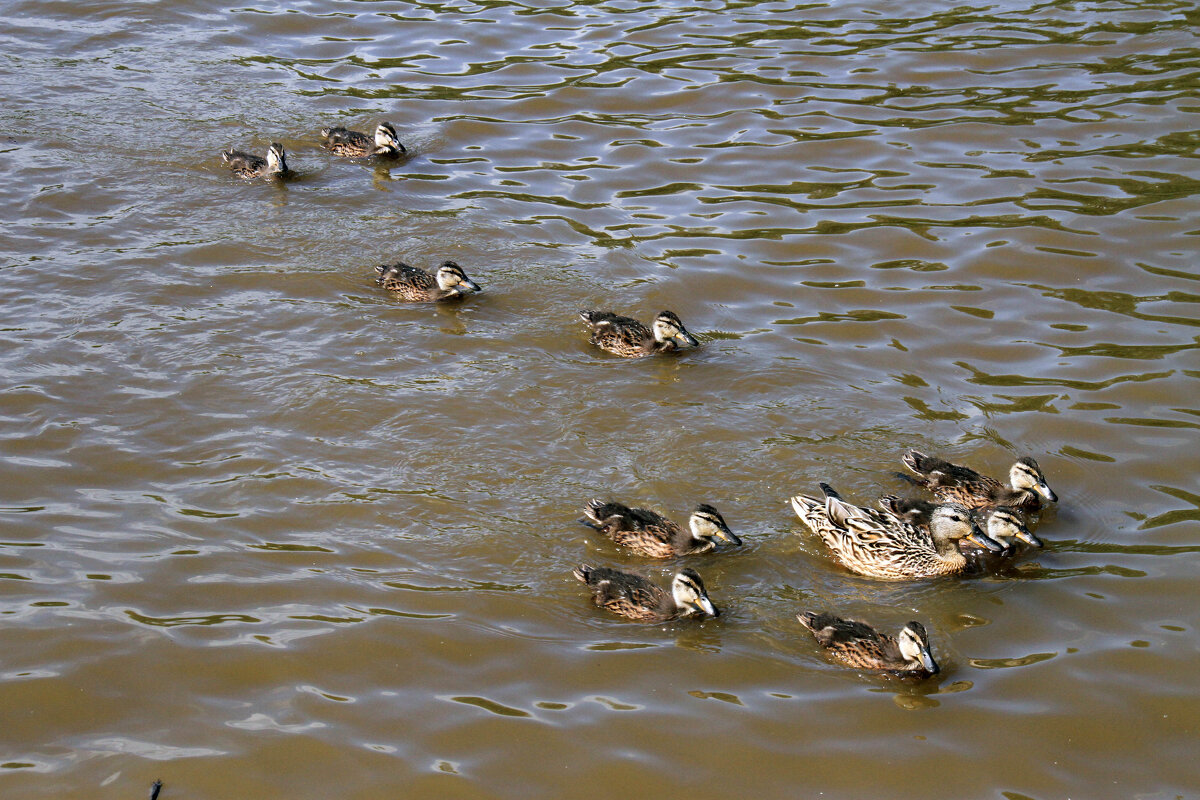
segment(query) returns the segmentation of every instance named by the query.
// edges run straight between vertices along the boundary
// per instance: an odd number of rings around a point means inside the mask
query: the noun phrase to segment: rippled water
[[[161,776],[165,799],[247,797],[589,798],[607,794],[719,797],[1175,798],[1197,793],[1197,442],[1200,15],[1188,2],[810,3],[479,2],[133,3],[9,2],[0,34],[2,281],[0,549],[0,783],[5,798],[138,798]],[[1063,500],[1038,529],[1048,548],[993,577],[893,585],[849,576],[791,514],[785,498],[827,479],[857,501],[904,488],[892,474],[910,446],[1002,473],[1017,454],[1034,454]],[[645,565],[573,522],[594,495],[685,514],[697,501],[717,504],[746,546],[695,560],[724,615],[704,624],[628,624],[594,609],[569,571],[582,560],[668,575],[672,564]],[[810,607],[861,616],[886,627],[925,620],[944,674],[913,687],[829,665],[794,619]],[[575,314],[590,306],[643,317],[671,307],[705,343],[693,355],[629,362],[593,351]],[[373,285],[374,265],[399,259],[430,267],[452,257],[487,290],[456,308],[402,304]],[[387,118],[412,154],[392,166],[336,160],[317,147],[317,130],[333,123],[366,129]],[[283,142],[297,176],[286,184],[232,180],[217,154],[229,146],[258,151]]]

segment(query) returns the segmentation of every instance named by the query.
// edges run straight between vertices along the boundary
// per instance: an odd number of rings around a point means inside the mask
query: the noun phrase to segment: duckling
[[[271,143],[265,159],[255,155],[231,149],[221,153],[222,160],[229,165],[234,175],[241,178],[248,179],[259,177],[285,177],[289,172],[285,158],[284,147],[279,143]]]
[[[881,633],[864,622],[841,618],[828,613],[808,612],[798,615],[799,621],[813,634],[817,642],[836,660],[851,667],[879,671],[903,677],[925,678],[938,673],[939,668],[930,651],[926,629],[920,622],[908,622],[897,637]]]
[[[699,574],[690,569],[683,569],[673,577],[670,594],[643,577],[608,568],[581,565],[573,571],[574,577],[592,587],[594,604],[619,615],[643,622],[660,622],[688,616],[715,617],[720,614],[709,598]]]
[[[1016,550],[1014,539],[1032,547],[1041,548],[1045,544],[1025,526],[1022,516],[1013,508],[1008,506],[996,506],[988,508],[975,509],[973,515],[976,521],[986,532],[989,538],[1001,545],[1002,550],[994,555],[1005,557],[1013,555]],[[877,502],[881,508],[894,514],[919,527],[928,528],[929,518],[937,504],[932,502],[914,499],[902,499],[894,495],[886,495]],[[959,548],[968,557],[992,552],[967,539],[959,540]]]
[[[930,516],[928,530],[923,530],[893,513],[855,506],[845,502],[831,487],[823,483],[824,501],[801,495],[791,497],[791,505],[801,520],[821,538],[841,563],[851,571],[871,577],[887,579],[916,579],[961,573],[968,567],[968,561],[954,544],[960,539],[971,538],[988,550],[1000,551],[1000,545],[988,538],[973,521],[969,511],[960,504],[947,504],[937,507]]]
[[[673,352],[685,347],[698,347],[699,343],[684,327],[679,317],[667,309],[658,314],[649,328],[637,320],[629,317],[619,316],[609,311],[594,311],[584,310],[580,312],[581,318],[592,327],[591,343],[613,354],[627,358],[637,358],[661,352]]]
[[[628,547],[637,554],[653,558],[665,558],[710,552],[715,548],[718,540],[740,546],[742,541],[729,528],[720,513],[711,505],[699,504],[689,519],[689,530],[685,530],[679,525],[651,510],[631,508],[622,504],[593,499],[587,505],[582,523],[602,532],[618,544]]]
[[[406,148],[399,141],[394,127],[388,122],[382,122],[376,128],[373,140],[365,134],[342,127],[325,128],[321,132],[321,136],[324,140],[322,146],[337,155],[349,157],[366,157],[377,156],[391,158],[396,158],[407,153]]]
[[[481,287],[466,276],[461,267],[452,261],[445,261],[434,276],[422,269],[410,266],[401,262],[391,265],[381,265],[375,268],[379,274],[378,283],[386,289],[396,292],[402,299],[410,301],[428,301],[441,302],[461,299],[467,294],[481,292]]]
[[[902,475],[905,479],[930,491],[939,499],[958,502],[970,508],[989,506],[1010,506],[1023,513],[1035,513],[1043,507],[1043,500],[1057,502],[1057,496],[1049,487],[1036,461],[1030,457],[1019,458],[1010,469],[1009,477],[1011,488],[1005,487],[996,480],[968,468],[928,456],[915,450],[910,450],[902,458],[904,463],[918,478]]]

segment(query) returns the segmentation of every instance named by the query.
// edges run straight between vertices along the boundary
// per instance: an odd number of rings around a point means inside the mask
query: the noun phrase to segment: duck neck
[[[937,533],[932,531],[932,540],[936,554],[938,560],[950,567],[958,568],[966,565],[966,559],[958,547],[958,540]]]
[[[1022,510],[1038,510],[1041,504],[1039,495],[1031,489],[1025,488],[1005,489],[997,498],[999,504],[1013,506]]]

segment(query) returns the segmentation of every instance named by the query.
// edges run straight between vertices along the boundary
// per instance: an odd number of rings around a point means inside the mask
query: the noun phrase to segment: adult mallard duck
[[[402,263],[377,266],[376,270],[379,274],[377,281],[383,287],[398,294],[403,300],[441,302],[461,299],[465,295],[482,291],[480,286],[468,278],[460,266],[451,261],[445,261],[433,276],[422,269]]]
[[[279,143],[272,143],[269,148],[265,159],[255,155],[231,149],[221,153],[222,160],[229,166],[235,176],[246,179],[250,179],[258,177],[285,177],[289,172],[285,158],[284,147]]]
[[[740,546],[741,541],[729,528],[722,516],[713,506],[704,504],[698,505],[689,519],[689,530],[653,511],[629,507],[622,504],[594,499],[588,503],[582,523],[602,532],[616,543],[627,547],[637,554],[654,558],[664,558],[709,552],[715,548],[718,541]]]
[[[1057,502],[1057,496],[1049,487],[1037,462],[1031,456],[1018,459],[1009,470],[1011,488],[1003,486],[999,481],[969,468],[928,456],[915,450],[910,450],[902,458],[903,462],[917,477],[902,475],[906,480],[930,490],[938,499],[958,502],[970,508],[989,506],[1010,506],[1023,513],[1039,512],[1043,505],[1042,501]]]
[[[847,503],[827,484],[822,483],[823,501],[802,495],[791,497],[791,505],[803,522],[825,542],[838,560],[851,571],[871,577],[890,579],[917,579],[960,573],[968,567],[968,562],[955,544],[959,539],[972,538],[981,546],[997,551],[1002,548],[981,532],[966,508],[958,504],[948,504],[937,507],[931,515],[927,531],[890,512],[860,507]]]
[[[616,614],[643,622],[660,622],[682,617],[697,616],[703,618],[719,616],[719,612],[709,598],[699,574],[690,569],[683,569],[673,577],[669,594],[646,578],[609,568],[581,565],[572,572],[576,578],[591,587],[595,604]]]
[[[382,122],[376,128],[373,139],[366,134],[342,127],[325,128],[321,132],[322,146],[337,155],[356,158],[376,156],[394,158],[406,154],[407,150],[399,141],[394,127],[388,122]]]
[[[973,516],[976,521],[986,532],[988,537],[1001,546],[1002,550],[994,555],[1005,557],[1013,555],[1017,549],[1014,540],[1036,548],[1044,547],[1044,543],[1027,527],[1022,517],[1014,508],[1007,506],[974,509]],[[938,504],[927,501],[914,499],[903,499],[893,495],[886,495],[879,500],[879,506],[913,524],[928,529],[929,519]],[[959,549],[966,555],[992,553],[967,539],[963,539],[959,541]]]
[[[939,672],[939,668],[931,653],[925,628],[920,622],[908,622],[897,637],[881,633],[864,622],[841,618],[829,613],[806,612],[797,616],[799,620],[813,634],[817,642],[836,660],[851,667],[884,672],[906,677],[924,678]]]
[[[687,347],[696,347],[700,344],[684,327],[679,317],[668,309],[659,313],[649,327],[630,317],[619,316],[609,311],[596,311],[582,310],[579,316],[592,327],[591,343],[609,352],[622,357],[635,358],[662,352],[671,352]]]

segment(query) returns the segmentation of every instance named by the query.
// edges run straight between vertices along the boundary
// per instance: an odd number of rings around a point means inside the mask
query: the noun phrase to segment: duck
[[[973,510],[973,515],[976,521],[992,540],[1001,546],[1002,550],[994,554],[1003,558],[1015,554],[1017,548],[1014,539],[1034,548],[1041,548],[1045,543],[1028,528],[1022,516],[1015,508],[1008,506],[993,506]],[[894,514],[919,527],[928,527],[929,517],[938,504],[927,501],[886,495],[877,502],[881,508]],[[959,540],[959,549],[968,556],[990,554],[988,550],[967,539]]]
[[[657,315],[649,328],[636,319],[617,315],[610,311],[583,310],[579,312],[581,317],[592,329],[590,342],[611,354],[627,358],[634,358],[698,347],[700,343],[685,328],[679,317],[673,311],[665,310]]]
[[[926,630],[920,622],[909,621],[896,637],[878,631],[866,623],[856,620],[841,618],[829,613],[806,612],[798,615],[798,619],[813,635],[817,642],[833,659],[851,667],[882,672],[902,677],[925,678],[936,674],[941,670],[932,655]]]
[[[682,569],[673,576],[670,594],[644,577],[605,567],[596,567],[584,564],[573,570],[574,577],[591,587],[595,605],[622,616],[644,622],[662,622],[685,617],[711,618],[719,616],[719,612],[709,598],[700,575],[692,569]]]
[[[149,798],[149,800],[157,800],[161,791],[163,784],[161,780],[156,780],[152,783]]]
[[[406,148],[398,139],[395,129],[389,122],[382,122],[376,128],[373,139],[366,134],[342,127],[333,127],[322,129],[320,133],[323,140],[322,146],[337,155],[356,158],[376,156],[391,158],[396,158],[407,153]]]
[[[951,503],[940,505],[931,513],[926,530],[890,512],[860,507],[847,503],[827,484],[821,483],[824,500],[801,495],[790,498],[792,507],[804,523],[824,541],[838,561],[851,571],[869,577],[894,580],[920,579],[962,573],[969,567],[968,561],[955,544],[959,540],[971,537],[978,545],[997,552],[1002,548],[982,532],[964,505]]]
[[[915,474],[916,478],[899,473],[905,480],[929,490],[940,500],[950,500],[972,508],[991,506],[1009,506],[1023,513],[1035,513],[1041,510],[1045,501],[1051,503],[1057,502],[1057,496],[1050,488],[1041,469],[1032,457],[1019,458],[1011,467],[1009,473],[1010,489],[995,479],[964,466],[956,465],[944,460],[928,456],[916,450],[910,450],[901,458],[905,466]]]
[[[285,177],[289,172],[285,158],[284,147],[279,143],[272,143],[269,148],[265,159],[255,155],[232,149],[221,152],[222,159],[230,168],[235,176],[246,179],[252,179],[258,177]]]
[[[666,558],[705,553],[714,550],[718,541],[740,546],[743,542],[729,528],[721,514],[712,505],[699,504],[688,519],[688,530],[652,510],[629,507],[620,503],[592,499],[586,506],[585,516],[580,522],[602,532],[615,542],[640,555],[652,558]]]
[[[453,261],[445,261],[433,275],[422,269],[399,262],[391,265],[381,265],[375,268],[379,275],[377,281],[382,287],[396,293],[404,300],[442,302],[459,300],[468,294],[482,292],[481,287],[467,276],[461,267]]]

